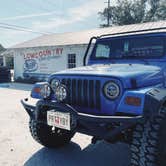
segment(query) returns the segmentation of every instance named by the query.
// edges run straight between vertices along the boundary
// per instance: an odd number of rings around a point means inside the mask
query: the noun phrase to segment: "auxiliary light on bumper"
[[[58,102],[59,101],[64,101],[67,97],[67,90],[65,86],[64,85],[60,85],[56,88],[55,92],[55,96]]]
[[[40,92],[41,96],[45,99],[49,97],[50,97],[51,93],[51,89],[49,85],[50,84],[44,84],[41,88]]]

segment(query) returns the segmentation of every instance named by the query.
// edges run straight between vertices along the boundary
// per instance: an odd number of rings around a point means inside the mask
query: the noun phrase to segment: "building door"
[[[76,66],[76,54],[68,54],[68,68],[75,68]]]

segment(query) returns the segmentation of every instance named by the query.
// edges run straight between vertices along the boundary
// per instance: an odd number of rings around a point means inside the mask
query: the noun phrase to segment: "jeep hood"
[[[110,77],[112,77],[116,78],[122,81],[125,88],[132,88],[131,81],[131,80],[135,80],[137,85],[137,88],[148,86],[156,85],[161,83],[163,78],[163,75],[160,67],[148,65],[140,64],[111,64],[109,65],[94,65],[70,69],[53,74],[52,76],[57,75],[75,75],[73,76],[79,75],[79,77],[87,75],[104,77],[104,76],[112,78]]]

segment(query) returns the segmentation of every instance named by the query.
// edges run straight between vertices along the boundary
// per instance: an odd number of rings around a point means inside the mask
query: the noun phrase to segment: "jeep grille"
[[[68,95],[67,99],[65,102],[74,106],[78,106],[88,108],[100,110],[101,105],[100,102],[100,98],[101,84],[99,80],[95,80],[79,79],[70,79],[66,78],[68,79],[62,79],[62,84],[66,85],[67,88],[69,92]]]

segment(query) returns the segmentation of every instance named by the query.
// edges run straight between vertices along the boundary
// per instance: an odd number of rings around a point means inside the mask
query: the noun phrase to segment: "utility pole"
[[[107,13],[107,27],[111,26],[110,25],[110,16],[109,12],[110,6],[110,0],[106,1],[108,2],[104,2],[108,4],[108,6],[107,10],[108,8]]]

